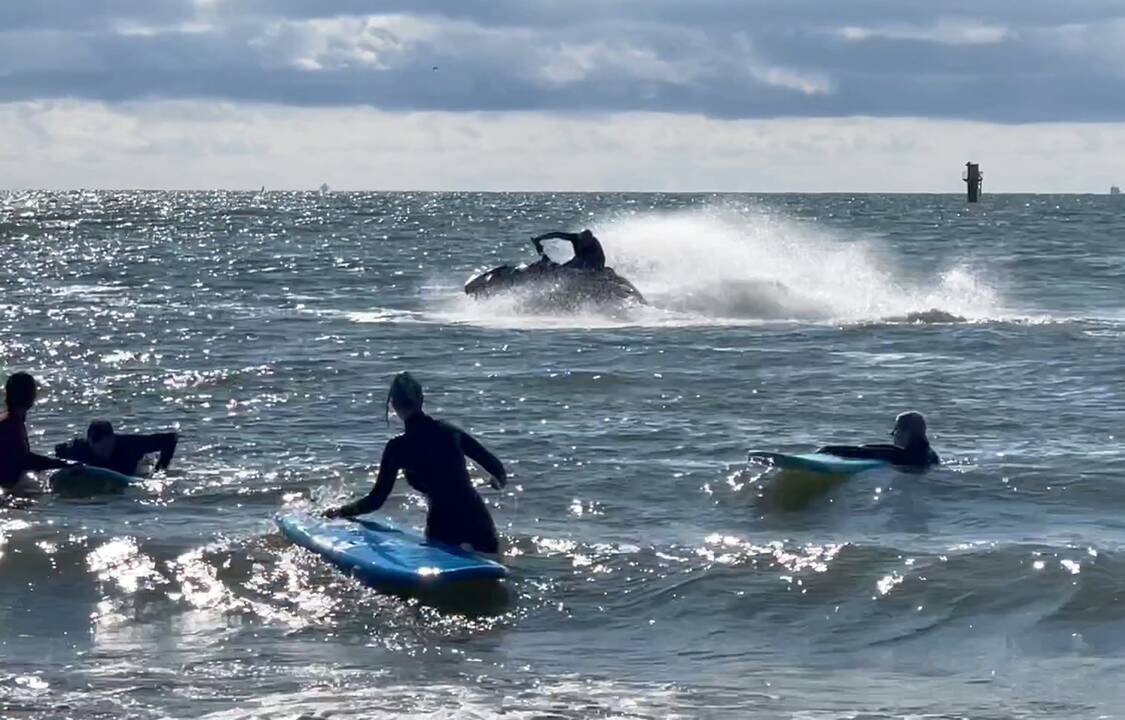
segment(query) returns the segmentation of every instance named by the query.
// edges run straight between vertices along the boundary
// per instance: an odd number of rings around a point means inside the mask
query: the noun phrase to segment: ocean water
[[[30,421],[33,445],[44,453],[100,416],[127,430],[180,429],[181,447],[172,471],[115,497],[7,499],[0,506],[0,716],[22,718],[921,718],[1119,717],[1125,694],[1125,452],[1121,440],[1125,330],[1125,202],[1097,196],[989,196],[969,207],[960,196],[155,193],[0,194],[2,369],[33,371],[45,388]],[[287,509],[325,506],[367,491],[383,445],[399,428],[383,422],[388,377],[410,368],[428,387],[428,410],[471,430],[509,465],[513,482],[501,493],[482,488],[504,537],[511,576],[499,597],[398,597],[366,588],[278,536],[271,517]],[[601,237],[610,263],[646,294],[652,307],[553,312],[530,295],[472,302],[460,287],[475,270],[531,258],[530,234],[588,226]],[[855,477],[793,511],[767,501],[778,475],[745,461],[747,450],[805,451],[823,443],[883,441],[896,411],[923,410],[945,466],[920,475],[881,469]],[[393,520],[420,527],[425,505],[401,483],[385,510]]]

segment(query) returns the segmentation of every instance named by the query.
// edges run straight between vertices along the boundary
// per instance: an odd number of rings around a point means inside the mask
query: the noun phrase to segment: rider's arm
[[[572,243],[572,246],[577,240],[579,235],[575,233],[571,233],[555,231],[547,233],[534,237],[532,241],[539,252],[542,253],[542,246],[541,244],[543,240],[556,239],[564,240]]]

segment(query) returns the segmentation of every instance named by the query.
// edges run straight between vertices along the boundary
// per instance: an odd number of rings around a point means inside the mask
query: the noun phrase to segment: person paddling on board
[[[858,446],[828,446],[820,448],[818,452],[845,458],[882,460],[895,465],[911,467],[923,467],[940,464],[941,460],[930,445],[925,418],[920,412],[909,411],[899,414],[896,418],[894,427],[891,433],[893,444],[873,444]]]
[[[558,239],[570,242],[574,250],[574,258],[561,266],[565,268],[585,270],[603,270],[606,266],[606,258],[600,242],[588,228],[578,233],[552,232],[543,234],[531,239],[540,255],[544,253],[542,241],[552,239]]]
[[[33,453],[30,449],[25,418],[37,399],[38,387],[33,377],[26,372],[16,372],[8,377],[4,386],[6,410],[0,417],[0,486],[8,491],[27,489],[20,486],[25,473],[72,467],[76,464]]]
[[[116,434],[110,422],[103,420],[95,420],[89,424],[85,439],[78,438],[55,446],[56,457],[78,461],[90,466],[108,469],[126,475],[137,475],[141,461],[150,453],[160,453],[153,470],[160,471],[166,469],[172,461],[178,442],[178,436],[175,432],[150,434]]]
[[[470,435],[451,424],[434,419],[423,412],[424,389],[408,372],[395,375],[388,394],[388,404],[405,423],[404,433],[390,440],[384,449],[375,485],[367,496],[345,505],[327,510],[325,517],[351,517],[375,511],[382,507],[393,489],[399,471],[403,470],[408,484],[427,498],[429,508],[426,526],[426,538],[457,547],[466,543],[479,552],[496,554],[499,549],[498,534],[487,507],[473,485],[466,467],[465,456],[469,457],[492,476],[491,486],[496,489],[504,487],[508,478],[503,463]]]

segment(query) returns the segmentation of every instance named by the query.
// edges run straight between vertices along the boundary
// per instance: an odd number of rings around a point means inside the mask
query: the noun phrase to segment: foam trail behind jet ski
[[[848,236],[812,222],[800,222],[755,208],[723,207],[624,215],[593,228],[601,239],[610,265],[632,280],[654,306],[715,319],[782,319],[857,322],[902,318],[957,320],[997,317],[995,292],[965,267],[953,267],[929,281],[910,281],[893,266],[893,258],[878,257],[872,239]]]

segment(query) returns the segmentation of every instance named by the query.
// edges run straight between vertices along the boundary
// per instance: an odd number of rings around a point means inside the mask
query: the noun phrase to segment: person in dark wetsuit
[[[858,446],[828,446],[820,448],[818,452],[846,458],[883,460],[898,466],[923,468],[941,463],[940,458],[931,447],[927,435],[927,428],[924,416],[920,413],[911,411],[902,413],[897,416],[892,434],[893,444],[874,444]]]
[[[140,463],[149,453],[160,453],[154,470],[158,471],[166,469],[172,461],[178,442],[178,435],[174,433],[140,434],[116,434],[110,422],[103,420],[95,420],[88,427],[85,439],[76,438],[69,442],[56,445],[55,456],[80,462],[90,466],[109,469],[125,475],[137,475]]]
[[[539,253],[543,255],[542,241],[552,239],[561,239],[571,243],[574,250],[574,258],[561,266],[565,268],[585,270],[603,270],[606,266],[606,258],[600,243],[590,230],[586,229],[579,233],[553,232],[540,235],[531,240]]]
[[[25,473],[72,467],[73,463],[58,460],[31,452],[26,427],[26,416],[36,401],[38,389],[36,382],[30,374],[18,372],[9,376],[5,384],[5,399],[7,411],[0,416],[0,486],[9,491],[18,489]]]
[[[394,377],[388,396],[389,404],[405,424],[405,432],[388,442],[383,453],[375,485],[367,496],[348,504],[327,510],[325,517],[352,517],[377,510],[382,507],[393,489],[398,474],[401,469],[411,487],[426,496],[429,507],[425,531],[428,539],[456,546],[467,543],[479,552],[498,553],[499,545],[497,531],[485,503],[474,487],[466,468],[465,457],[471,458],[493,477],[492,487],[498,489],[506,485],[506,472],[502,463],[469,434],[448,423],[430,418],[422,409],[424,396],[421,385],[407,372]]]

